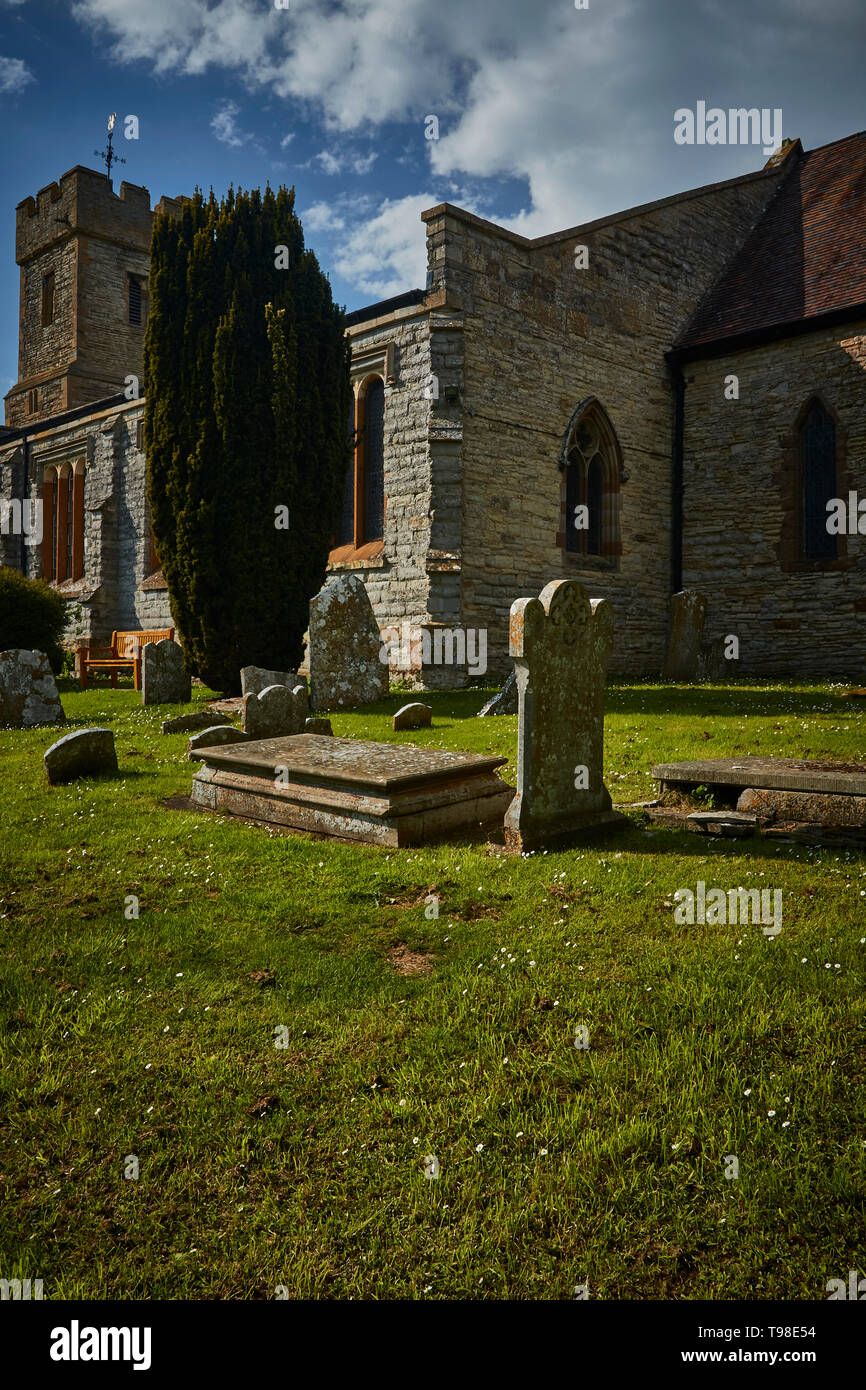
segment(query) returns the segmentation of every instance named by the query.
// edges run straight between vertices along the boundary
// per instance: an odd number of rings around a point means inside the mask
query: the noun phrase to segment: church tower
[[[20,268],[18,381],[5,398],[6,425],[18,428],[122,392],[127,375],[142,376],[144,335],[147,317],[149,257],[153,214],[148,189],[122,181],[117,196],[107,175],[77,165],[59,180],[20,202],[16,210],[16,260]],[[155,211],[179,211],[182,200],[163,198]]]

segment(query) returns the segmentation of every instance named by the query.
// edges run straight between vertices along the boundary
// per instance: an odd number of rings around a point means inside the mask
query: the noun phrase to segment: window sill
[[[167,586],[161,568],[148,576],[142,583],[140,587],[142,591],[167,591]]]
[[[328,571],[352,570],[362,568],[383,567],[385,563],[384,544],[381,540],[366,543],[359,547],[347,545],[332,550],[329,555],[327,567]]]
[[[570,569],[577,569],[589,572],[607,572],[612,573],[619,570],[619,560],[615,557],[585,555],[562,550],[563,566]]]

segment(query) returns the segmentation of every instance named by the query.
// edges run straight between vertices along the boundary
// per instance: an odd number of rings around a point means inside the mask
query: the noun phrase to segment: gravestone
[[[502,715],[513,715],[518,713],[518,697],[516,671],[511,671],[500,691],[484,704],[479,713],[479,717]]]
[[[0,652],[0,726],[19,728],[65,723],[65,717],[47,656],[41,652],[24,649],[12,649]]]
[[[208,709],[174,717],[164,720],[161,726],[162,735],[184,732],[193,732],[199,730],[212,728],[217,725],[228,724],[229,720],[224,716],[216,714],[212,710]]]
[[[393,727],[395,731],[406,729],[415,729],[431,726],[432,718],[432,707],[419,702],[413,702],[404,706],[393,715]]]
[[[608,600],[588,598],[579,581],[566,579],[549,582],[538,599],[524,598],[513,603],[510,616],[510,653],[516,665],[518,693],[518,786],[505,817],[506,848],[513,852],[526,852],[585,831],[622,824],[625,818],[612,810],[611,797],[603,781],[604,684],[613,639],[613,610]]]
[[[258,695],[267,688],[275,685],[287,687],[291,690],[300,684],[306,685],[306,680],[304,676],[299,676],[297,672],[272,670],[249,665],[242,668],[240,673],[242,696],[250,694]]]
[[[389,693],[389,672],[387,660],[382,661],[382,643],[379,628],[364,584],[355,574],[344,574],[331,579],[310,602],[309,642],[310,698],[312,708],[317,710],[348,707],[377,701]]]
[[[333,731],[330,719],[323,717],[309,717],[305,720],[304,729],[305,733],[322,735],[323,736],[333,736]]]
[[[250,739],[267,739],[302,733],[308,713],[309,702],[306,684],[296,685],[293,691],[282,685],[271,685],[258,694],[248,694],[243,700],[243,730]]]
[[[699,679],[703,636],[707,607],[707,599],[695,590],[683,590],[673,595],[671,601],[671,621],[667,652],[663,672],[663,680],[693,682]]]
[[[202,757],[198,750],[249,741],[249,736],[241,730],[232,725],[217,725],[205,729],[191,737],[188,742],[187,758],[194,761]]]
[[[182,649],[179,643],[168,638],[155,642],[146,643],[141,650],[142,668],[142,702],[144,706],[168,703],[187,703],[191,697],[191,680],[186,670]]]
[[[117,771],[118,766],[113,732],[106,728],[89,728],[71,732],[52,744],[43,756],[44,763],[49,781],[52,785],[102,773]]]
[[[477,834],[500,822],[513,793],[496,772],[508,759],[498,756],[461,754],[439,749],[306,734],[256,741],[235,747],[203,749],[203,766],[192,778],[192,801],[200,807],[245,818],[277,824],[293,830],[387,846],[418,845],[452,834]]]
[[[715,684],[724,682],[728,678],[729,664],[725,655],[727,638],[723,633],[702,642],[700,650],[698,666],[698,680]]]

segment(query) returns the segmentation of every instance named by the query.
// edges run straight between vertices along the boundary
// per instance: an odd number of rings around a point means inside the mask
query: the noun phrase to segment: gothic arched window
[[[621,552],[619,513],[619,492],[622,473],[621,450],[607,414],[596,400],[590,399],[579,406],[569,423],[560,453],[560,467],[565,475],[561,489],[560,528],[556,541],[567,553],[615,560]]]
[[[801,557],[805,560],[821,560],[835,557],[837,553],[837,537],[827,530],[827,502],[837,494],[836,430],[833,419],[819,399],[815,398],[809,405],[802,419],[799,430],[799,529]]]

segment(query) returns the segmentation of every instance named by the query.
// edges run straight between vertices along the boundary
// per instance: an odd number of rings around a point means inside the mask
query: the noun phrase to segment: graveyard
[[[598,784],[588,790],[608,823],[546,846],[520,811],[518,845],[467,824],[420,843],[367,843],[212,810],[190,798],[201,769],[255,756],[237,714],[223,716],[236,741],[213,746],[210,762],[189,742],[213,733],[215,691],[196,683],[169,704],[148,701],[146,688],[57,680],[66,724],[0,730],[3,964],[3,1235],[9,1278],[52,1269],[52,1298],[571,1298],[585,1285],[597,1299],[821,1299],[828,1276],[855,1266],[866,1152],[862,1105],[866,855],[854,846],[805,843],[785,834],[727,838],[657,816],[682,810],[683,795],[652,775],[685,764],[774,758],[856,765],[864,747],[864,705],[842,686],[816,683],[704,684],[609,680],[596,724],[581,763],[599,762],[611,809]],[[519,715],[478,718],[494,688],[421,693],[395,688],[370,703],[315,708],[332,730],[303,734],[306,701],[281,696],[287,747],[373,745],[403,761],[479,760],[510,788],[518,786]],[[771,935],[753,921],[683,920],[682,894],[700,888],[782,892],[782,930]],[[42,760],[49,743],[83,729],[111,730],[118,769],[49,783]],[[544,614],[530,604],[521,641],[544,641]],[[718,799],[706,784],[689,787],[689,806],[713,810]],[[412,699],[430,707],[429,725],[394,717]],[[250,690],[246,707],[261,718],[261,691]],[[552,699],[536,682],[538,708]]]

